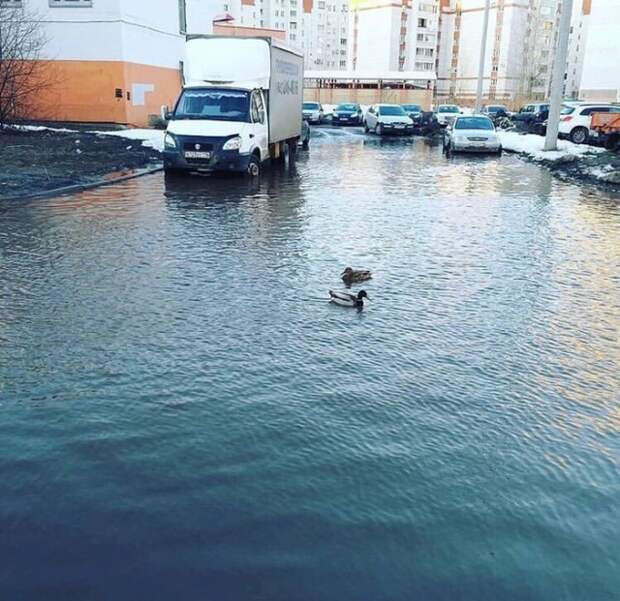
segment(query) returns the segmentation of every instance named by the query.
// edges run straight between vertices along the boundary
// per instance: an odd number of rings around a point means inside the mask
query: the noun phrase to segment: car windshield
[[[379,114],[383,116],[401,116],[405,115],[405,112],[401,106],[379,106]]]
[[[454,127],[455,129],[476,130],[493,130],[494,128],[493,124],[489,118],[483,117],[467,117],[465,118],[461,118],[456,120]]]
[[[454,105],[445,105],[439,107],[438,110],[439,113],[456,113],[460,112],[458,107]]]
[[[507,109],[503,106],[497,105],[493,105],[495,106],[488,106],[487,108],[487,112],[491,113],[495,113],[503,111],[505,112],[506,110]]]
[[[343,111],[347,111],[354,112],[358,110],[358,106],[354,104],[341,104],[337,105],[336,110]]]
[[[210,89],[188,89],[183,92],[175,110],[174,119],[193,119],[216,120],[249,122],[249,92],[226,89]]]
[[[572,114],[575,110],[575,106],[563,105],[560,112],[561,115],[567,115]]]
[[[419,112],[421,111],[421,107],[420,105],[412,104],[406,104],[408,105],[403,105],[403,109],[406,111],[415,112]]]
[[[318,103],[308,102],[304,102],[303,105],[303,110],[317,110],[319,109],[319,105]]]

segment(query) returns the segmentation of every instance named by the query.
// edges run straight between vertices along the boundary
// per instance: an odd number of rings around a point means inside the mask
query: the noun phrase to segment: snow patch
[[[506,150],[524,154],[537,161],[568,161],[583,155],[600,153],[606,151],[603,149],[586,145],[578,145],[568,141],[562,140],[558,140],[558,150],[554,151],[543,151],[545,137],[532,134],[520,134],[516,132],[508,131],[497,131],[503,147]]]
[[[90,131],[86,133],[101,135],[110,135],[132,140],[137,140],[142,141],[142,145],[146,147],[152,148],[160,152],[164,151],[164,143],[165,131],[161,130],[147,129],[127,129],[129,130],[109,131]]]

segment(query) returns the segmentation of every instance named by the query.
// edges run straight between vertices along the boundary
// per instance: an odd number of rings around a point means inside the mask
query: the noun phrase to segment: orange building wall
[[[150,115],[159,115],[161,105],[173,106],[179,93],[181,85],[180,72],[176,69],[163,68],[118,61],[44,61],[43,66],[44,76],[52,82],[49,88],[32,99],[31,114],[25,116],[30,118],[57,121],[114,123],[138,126],[147,126]],[[134,93],[136,84],[152,86],[154,90],[145,92],[142,105],[139,93]],[[116,89],[122,90],[122,98],[115,98]]]

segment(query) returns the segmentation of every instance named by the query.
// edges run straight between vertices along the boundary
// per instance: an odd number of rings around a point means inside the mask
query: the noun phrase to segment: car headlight
[[[225,150],[238,150],[241,146],[241,138],[240,136],[236,136],[232,138],[231,138],[223,145],[222,149]]]
[[[167,133],[166,134],[164,140],[164,147],[168,149],[175,149],[177,148],[177,144],[175,139],[171,134]]]

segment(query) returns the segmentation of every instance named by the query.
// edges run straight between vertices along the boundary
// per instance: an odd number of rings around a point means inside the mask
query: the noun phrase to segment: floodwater
[[[12,600],[405,601],[613,601],[620,591],[620,346],[620,199],[604,192],[558,181],[543,169],[512,156],[444,158],[437,146],[325,129],[319,132],[294,171],[273,170],[255,184],[242,179],[197,177],[169,183],[159,174],[61,199],[0,205],[0,599]],[[374,270],[375,278],[365,286],[372,302],[360,313],[326,303],[328,289],[341,289],[338,275],[346,265]]]

